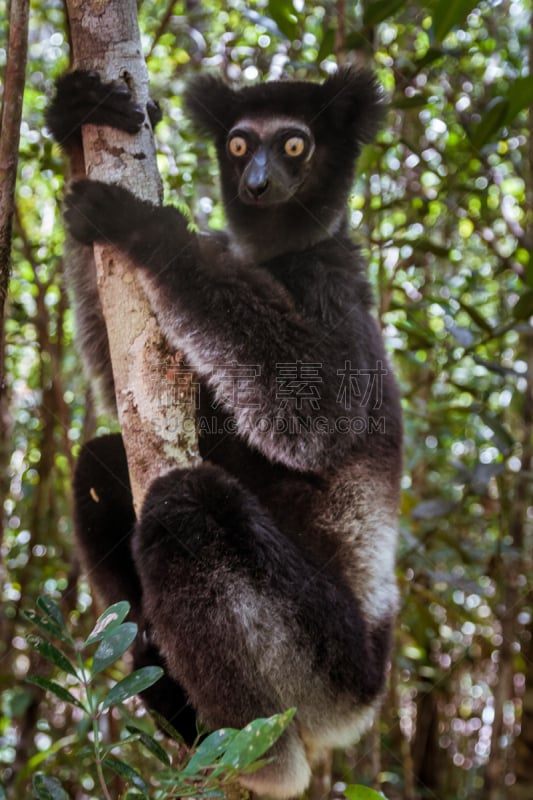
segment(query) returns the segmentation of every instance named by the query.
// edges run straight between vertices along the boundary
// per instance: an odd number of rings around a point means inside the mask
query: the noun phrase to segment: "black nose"
[[[269,181],[266,179],[259,181],[255,181],[251,180],[247,181],[246,187],[250,195],[255,199],[259,199],[267,190],[269,186]]]
[[[254,153],[243,175],[245,188],[248,195],[253,201],[257,201],[267,192],[270,183],[269,178],[269,163],[268,154],[265,148],[260,146]]]

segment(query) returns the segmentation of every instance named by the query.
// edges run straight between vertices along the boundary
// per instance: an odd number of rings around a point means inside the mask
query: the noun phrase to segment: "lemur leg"
[[[362,710],[369,709],[381,690],[384,657],[360,613],[360,605],[351,590],[323,567],[313,567],[303,551],[279,531],[253,495],[219,467],[205,464],[192,470],[175,470],[151,484],[134,537],[133,550],[143,589],[143,607],[172,676],[182,683],[199,715],[209,728],[242,727],[254,717],[266,716],[297,706],[296,719],[272,753],[278,757],[275,763],[242,780],[256,792],[287,797],[303,792],[310,775],[304,742],[311,745],[320,726],[331,733],[343,717],[353,722]]]
[[[139,626],[139,633],[133,648],[134,669],[150,665],[166,666],[160,652],[151,640],[150,630],[145,625],[142,608],[142,589],[131,551],[131,538],[135,523],[135,517],[124,447],[121,434],[112,434],[91,441],[82,448],[75,472],[73,484],[75,533],[87,576],[106,606],[125,599],[131,604],[131,617]],[[143,692],[142,696],[147,705],[169,720],[188,743],[192,743],[197,737],[196,715],[180,685],[166,673],[156,684]]]

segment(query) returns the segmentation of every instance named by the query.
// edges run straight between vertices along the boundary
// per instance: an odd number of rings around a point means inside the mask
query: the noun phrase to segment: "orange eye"
[[[305,146],[305,142],[303,138],[294,136],[286,140],[284,147],[285,154],[291,157],[296,157],[300,156],[304,152]]]
[[[238,158],[243,156],[247,153],[248,149],[248,145],[246,140],[241,136],[235,136],[229,140],[228,147],[230,154]]]

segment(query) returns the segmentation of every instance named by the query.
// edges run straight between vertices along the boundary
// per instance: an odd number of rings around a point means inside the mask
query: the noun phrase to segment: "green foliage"
[[[29,623],[58,641],[60,647],[32,635],[26,638],[42,657],[64,673],[72,691],[59,682],[32,675],[26,680],[54,696],[58,700],[81,710],[87,722],[84,728],[92,734],[92,757],[101,790],[106,798],[110,797],[108,785],[110,772],[120,776],[125,786],[137,789],[141,797],[157,800],[173,797],[224,797],[223,787],[241,773],[254,771],[265,763],[263,757],[291,722],[295,709],[267,718],[253,721],[242,730],[228,729],[214,732],[201,742],[193,754],[178,768],[172,768],[170,756],[153,735],[135,725],[126,725],[128,736],[115,743],[103,742],[100,728],[105,712],[119,707],[126,701],[155,683],[163,674],[161,667],[149,666],[134,671],[105,692],[96,677],[122,657],[138,631],[135,623],[122,622],[130,609],[127,601],[114,604],[103,613],[85,641],[77,641],[68,629],[58,605],[49,597],[42,596],[36,601],[41,614],[30,610],[24,614]],[[122,750],[133,743],[140,743],[151,756],[164,765],[149,782],[122,755]],[[68,795],[56,777],[39,772],[32,775],[32,788],[36,800],[64,800]],[[133,750],[131,757],[138,761]]]
[[[348,800],[379,800],[385,796],[381,793],[379,793],[374,790],[364,786],[356,785],[350,785],[344,789],[343,793]]]
[[[437,42],[442,42],[448,33],[455,27],[464,23],[469,12],[478,5],[479,0],[438,0],[435,5],[432,16],[433,23],[432,27],[434,37]]]

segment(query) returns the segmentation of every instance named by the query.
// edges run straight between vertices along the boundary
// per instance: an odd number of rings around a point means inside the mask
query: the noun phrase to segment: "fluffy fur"
[[[401,466],[401,423],[397,390],[371,309],[371,296],[360,254],[346,234],[346,203],[360,146],[372,138],[381,115],[381,93],[371,73],[342,70],[322,84],[275,82],[234,91],[215,77],[198,77],[188,89],[184,103],[197,128],[216,142],[229,233],[196,236],[176,209],[145,204],[120,187],[84,180],[74,184],[65,204],[68,229],[83,250],[96,241],[109,241],[125,251],[135,263],[167,341],[184,353],[200,379],[200,419],[216,420],[216,430],[203,431],[199,441],[204,464],[195,470],[175,470],[151,484],[139,521],[133,526],[123,453],[116,457],[110,441],[93,461],[90,444],[81,457],[75,484],[77,534],[88,569],[105,600],[129,599],[142,626],[149,630],[151,653],[167,668],[167,683],[153,704],[178,719],[185,697],[206,727],[242,726],[252,719],[297,706],[296,719],[273,749],[274,761],[241,782],[256,792],[284,799],[299,794],[307,787],[314,755],[324,747],[346,746],[368,726],[382,691],[397,600],[394,564],[398,491]],[[60,121],[54,135],[83,122],[64,78],[48,119]],[[245,402],[238,402],[228,387],[225,365],[255,366]],[[317,391],[289,392],[298,365],[311,365]],[[305,157],[292,160],[282,146],[294,132],[310,132]],[[78,321],[88,343],[105,342],[102,324],[86,316]],[[79,313],[96,302],[85,281],[74,277]],[[107,470],[121,479],[105,482],[96,491],[109,494],[109,505],[95,502],[90,490]],[[247,144],[246,155],[233,157],[227,144],[236,129]],[[109,372],[98,345],[85,354],[95,370]],[[250,175],[263,175],[259,193]],[[101,92],[115,92],[114,86],[102,84]],[[184,728],[191,722],[187,706]]]

